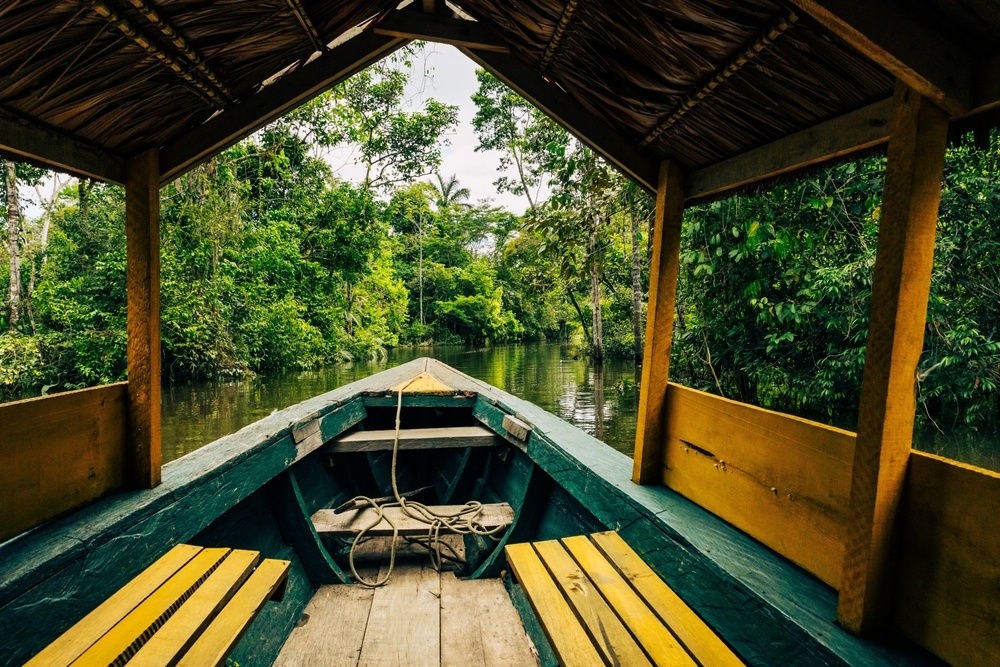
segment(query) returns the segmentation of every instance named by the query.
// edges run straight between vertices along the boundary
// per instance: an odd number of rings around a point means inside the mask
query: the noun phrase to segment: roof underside
[[[888,72],[908,50],[889,43],[890,59],[877,58],[849,31],[838,30],[822,12],[836,2],[754,0],[459,0],[451,5],[477,20],[476,29],[510,51],[505,60],[481,60],[482,64],[515,62],[521,74],[497,70],[498,76],[548,88],[555,102],[564,97],[571,112],[560,119],[590,143],[605,143],[605,155],[625,143],[628,153],[617,162],[634,164],[633,176],[662,159],[671,159],[691,173],[890,98],[898,71]],[[161,148],[165,179],[176,176],[274,117],[406,42],[374,35],[396,9],[399,0],[0,0],[0,123],[40,133],[71,153],[96,149],[98,156],[126,159],[152,147]],[[980,71],[996,74],[1000,41],[1000,6],[991,0],[850,1],[841,5],[881,6],[949,44],[961,43],[962,55]],[[116,172],[85,168],[36,137],[30,151],[0,140],[4,152],[116,181]],[[968,113],[995,106],[991,103],[966,105]],[[416,12],[435,3],[418,2],[404,10]],[[579,118],[591,126],[603,125],[596,139]],[[440,2],[435,17],[445,14]]]

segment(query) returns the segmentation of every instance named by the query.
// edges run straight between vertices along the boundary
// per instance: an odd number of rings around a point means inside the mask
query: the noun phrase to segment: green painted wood
[[[441,396],[404,393],[403,404],[404,408],[409,407],[438,407],[469,408],[474,406],[476,402],[476,397],[460,396]],[[361,398],[364,405],[368,407],[396,407],[398,399],[396,395],[374,396],[368,395]]]
[[[277,477],[270,485],[271,497],[281,533],[285,540],[298,554],[303,568],[313,586],[317,588],[322,585],[340,583],[351,583],[352,579],[332,560],[315,529],[299,487],[294,469],[290,469]]]
[[[539,620],[532,607],[529,599],[521,586],[508,574],[502,579],[514,606],[520,617],[525,630],[538,652],[539,667],[559,667],[559,662]]]

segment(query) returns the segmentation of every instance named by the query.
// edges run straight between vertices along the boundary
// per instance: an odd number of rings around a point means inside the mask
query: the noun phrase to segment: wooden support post
[[[896,83],[876,261],[874,271],[871,311],[864,370],[838,612],[840,623],[855,633],[876,634],[888,618],[888,597],[893,583],[888,577],[892,553],[892,539],[910,453],[915,412],[915,376],[923,345],[937,218],[948,129],[948,114],[900,81]]]
[[[159,484],[161,477],[161,454],[160,315],[159,178],[158,150],[152,149],[142,153],[128,163],[125,178],[126,200],[127,276],[127,329],[128,421],[125,472],[125,485],[135,488],[150,488]]]
[[[663,448],[665,433],[665,405],[672,341],[676,291],[679,268],[681,229],[685,198],[684,175],[678,166],[666,160],[660,167],[657,192],[645,339],[632,481],[641,484],[661,483],[663,475]]]

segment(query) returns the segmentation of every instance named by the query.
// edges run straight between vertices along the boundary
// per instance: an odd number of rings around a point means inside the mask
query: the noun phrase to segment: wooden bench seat
[[[605,532],[550,541],[507,545],[506,556],[514,575],[523,588],[561,664],[567,667],[603,665],[739,666],[744,664],[699,616],[677,596],[615,532]]]
[[[356,536],[366,527],[371,525],[377,517],[377,511],[371,507],[358,510],[349,510],[339,513],[329,509],[320,510],[313,514],[312,520],[317,533],[322,537],[335,537],[348,538]],[[367,531],[366,535],[373,537],[393,536],[393,526],[396,526],[399,535],[426,535],[428,531],[428,524],[405,515],[399,506],[384,508],[384,518],[378,524]],[[514,518],[514,511],[508,503],[495,503],[483,504],[481,513],[476,520],[484,529],[490,530],[510,525]],[[461,510],[464,506],[428,506],[433,511],[451,515]],[[442,528],[440,534],[450,534],[450,530]]]
[[[172,549],[53,642],[26,664],[31,667],[110,665],[173,665],[209,667],[225,664],[226,658],[267,600],[281,597],[288,574],[290,561],[266,559],[259,564],[259,552],[221,548],[205,548],[181,544]]]
[[[494,432],[482,426],[405,429],[400,430],[398,450],[409,450],[498,446],[504,444],[504,440]],[[389,451],[393,449],[397,431],[393,429],[388,430],[354,431],[333,440],[325,449],[331,453]]]

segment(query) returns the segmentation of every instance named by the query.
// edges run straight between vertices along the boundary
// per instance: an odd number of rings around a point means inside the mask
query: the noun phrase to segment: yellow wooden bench
[[[282,597],[288,574],[290,561],[266,559],[258,565],[259,552],[221,548],[204,548],[183,544],[175,547],[39,653],[26,665],[34,667],[109,665],[176,665],[190,667],[210,667],[225,664],[226,658],[267,600]]]
[[[615,532],[605,532],[550,541],[507,545],[506,556],[514,575],[523,588],[561,664],[567,667],[594,667],[602,665],[643,666],[736,666],[744,664],[701,618],[680,599]]]

